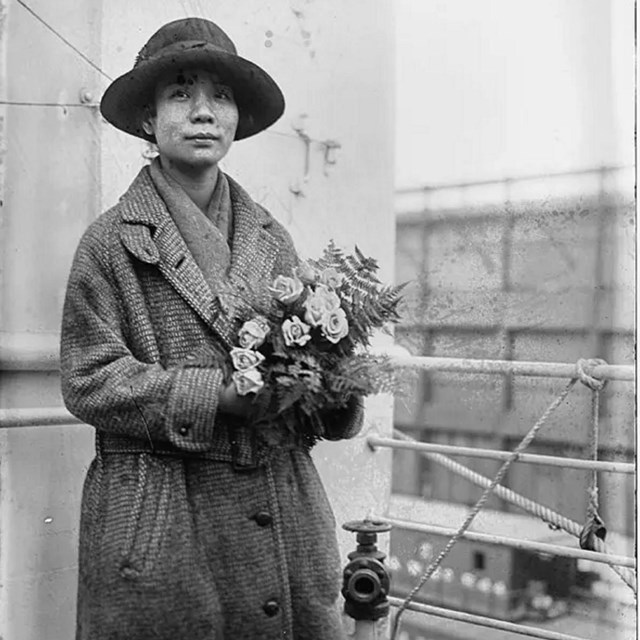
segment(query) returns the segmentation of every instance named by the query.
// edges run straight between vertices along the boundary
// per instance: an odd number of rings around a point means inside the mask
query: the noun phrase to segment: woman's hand
[[[251,411],[252,403],[252,396],[248,395],[242,396],[238,395],[235,384],[232,380],[227,386],[222,387],[219,394],[218,407],[219,411],[240,417],[247,417]]]

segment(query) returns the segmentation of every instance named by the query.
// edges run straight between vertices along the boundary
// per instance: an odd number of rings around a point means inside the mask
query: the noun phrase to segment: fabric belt
[[[257,445],[255,436],[249,433],[248,429],[233,429],[229,424],[226,438],[219,437],[214,440],[209,450],[196,452],[191,452],[164,444],[152,447],[149,441],[124,435],[100,431],[96,431],[96,451],[103,455],[116,454],[140,454],[144,453],[159,456],[176,456],[191,460],[208,460],[232,463],[235,469],[248,471],[256,468],[267,459],[263,451]]]

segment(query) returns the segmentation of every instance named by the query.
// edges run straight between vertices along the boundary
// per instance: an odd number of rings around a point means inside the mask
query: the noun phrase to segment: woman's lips
[[[195,134],[186,136],[187,140],[196,140],[198,141],[203,140],[212,141],[217,140],[218,137],[213,134],[207,133],[197,133],[199,134]]]

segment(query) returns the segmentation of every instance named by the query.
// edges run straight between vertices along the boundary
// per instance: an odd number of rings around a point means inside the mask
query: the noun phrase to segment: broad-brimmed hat
[[[137,56],[133,69],[112,82],[102,97],[100,108],[103,117],[117,128],[132,135],[154,142],[154,138],[143,131],[142,126],[145,106],[153,103],[156,83],[165,73],[191,68],[199,68],[213,71],[219,76],[221,82],[231,87],[240,114],[235,139],[239,140],[256,134],[274,123],[284,112],[284,97],[279,87],[267,72],[252,62],[237,55],[236,47],[224,31],[213,22],[200,18],[187,18],[168,23],[155,32]]]

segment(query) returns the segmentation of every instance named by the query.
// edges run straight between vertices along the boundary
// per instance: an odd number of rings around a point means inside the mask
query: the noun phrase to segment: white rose
[[[302,293],[304,286],[298,277],[290,277],[279,275],[274,280],[269,289],[273,297],[284,304],[290,304],[298,299]]]
[[[230,353],[230,354],[234,368],[239,371],[246,371],[253,369],[265,359],[261,353],[250,349],[240,348],[233,348]]]
[[[310,326],[301,321],[299,317],[294,316],[290,319],[286,319],[282,325],[282,331],[286,346],[304,346],[311,338],[309,333],[310,329]]]
[[[261,373],[256,369],[250,369],[245,371],[237,371],[233,373],[232,378],[235,384],[237,393],[242,396],[247,395],[250,393],[257,393],[264,385]]]
[[[325,338],[336,345],[340,340],[348,335],[349,327],[346,315],[343,309],[340,308],[326,313],[323,317],[321,323],[322,332]]]
[[[320,284],[315,289],[307,298],[303,304],[305,311],[305,321],[313,326],[319,325],[326,313],[340,309],[340,298],[336,293],[324,285]]]
[[[238,334],[238,341],[241,347],[247,349],[255,349],[263,344],[269,332],[269,328],[268,321],[263,316],[258,316],[244,323]]]

